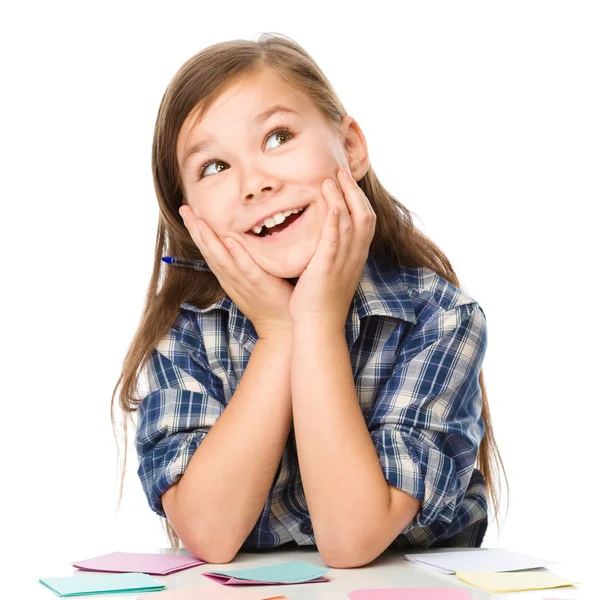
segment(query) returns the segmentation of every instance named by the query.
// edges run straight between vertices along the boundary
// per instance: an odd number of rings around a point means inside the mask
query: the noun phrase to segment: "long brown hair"
[[[275,33],[263,33],[257,41],[233,40],[209,46],[184,63],[170,82],[160,104],[155,126],[152,150],[152,170],[159,211],[153,270],[140,323],[126,354],[121,373],[113,392],[111,404],[111,418],[116,439],[115,397],[118,393],[120,407],[124,415],[122,427],[125,448],[117,510],[121,503],[126,466],[127,423],[144,397],[139,392],[139,377],[159,340],[171,327],[183,302],[189,302],[199,307],[205,307],[224,297],[224,292],[215,276],[208,272],[196,272],[192,277],[186,269],[166,268],[160,258],[165,255],[173,255],[195,260],[203,258],[179,216],[178,210],[185,200],[176,158],[176,139],[187,116],[196,112],[199,119],[214,98],[233,82],[263,69],[269,69],[289,85],[310,97],[336,131],[347,113],[325,75],[307,52],[288,37]],[[459,288],[460,283],[448,259],[436,245],[414,226],[410,211],[385,189],[371,166],[358,184],[370,201],[377,216],[376,227],[370,250],[379,259],[396,266],[410,266],[430,268]],[[479,379],[483,397],[482,414],[486,430],[479,449],[477,465],[485,479],[487,495],[491,497],[494,515],[499,515],[499,463],[505,477],[505,469],[495,442],[482,370]],[[163,523],[172,547],[179,547],[180,540],[167,519]]]

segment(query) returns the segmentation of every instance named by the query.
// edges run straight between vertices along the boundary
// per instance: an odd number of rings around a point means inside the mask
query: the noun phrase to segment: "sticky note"
[[[362,589],[353,591],[348,593],[348,597],[352,600],[472,600],[472,596],[468,590],[461,588],[377,588],[373,589]]]
[[[248,569],[206,572],[201,574],[225,585],[246,585],[250,584],[257,585],[292,584],[310,582],[322,582],[330,580],[323,576],[329,569],[320,567],[301,561],[297,561],[268,566]]]
[[[456,576],[463,581],[472,585],[491,592],[505,592],[533,590],[555,588],[569,586],[573,585],[577,583],[558,576],[546,570],[540,570],[538,571],[531,571],[492,573],[460,571],[456,572]]]
[[[410,553],[405,555],[405,559],[418,565],[428,567],[446,574],[453,574],[457,571],[469,571],[494,572],[513,571],[543,567],[553,564],[555,561],[540,559],[502,549],[491,548],[448,552]]]
[[[62,597],[80,595],[125,592],[143,592],[155,590],[164,590],[166,586],[156,581],[146,574],[140,573],[126,573],[124,574],[84,574],[62,577],[48,577],[40,578],[39,582],[46,586]]]
[[[190,556],[171,554],[137,553],[114,552],[109,554],[71,563],[74,566],[82,570],[109,572],[123,572],[144,573],[154,575],[165,575],[189,568],[204,564],[206,562]]]

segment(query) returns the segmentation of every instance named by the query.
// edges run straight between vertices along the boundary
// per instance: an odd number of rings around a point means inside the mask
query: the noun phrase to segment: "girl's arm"
[[[335,568],[359,567],[374,560],[400,535],[415,527],[426,527],[434,523],[452,523],[464,497],[474,466],[484,429],[480,418],[482,398],[478,379],[487,344],[486,318],[478,303],[470,303],[447,310],[435,310],[431,318],[412,327],[399,352],[391,377],[380,386],[370,414],[364,419],[358,399],[343,327],[308,323],[295,324],[291,365],[292,410],[301,476],[318,548],[326,563]]]
[[[319,552],[327,564],[334,568],[349,568],[361,566],[377,557],[411,521],[419,508],[420,501],[397,489],[395,507],[392,515],[390,487],[384,476],[357,397],[344,330],[306,322],[295,326],[292,360],[292,410],[301,476]]]
[[[237,389],[225,409],[196,450],[180,480],[162,495],[164,508],[169,520],[187,549],[196,556],[211,563],[228,563],[233,559],[255,525],[264,506],[291,429],[290,365],[293,332],[282,331],[257,341]]]

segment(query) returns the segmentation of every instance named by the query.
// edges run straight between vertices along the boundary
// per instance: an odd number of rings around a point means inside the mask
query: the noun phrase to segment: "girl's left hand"
[[[368,199],[346,169],[339,169],[337,173],[340,189],[332,179],[326,179],[323,184],[324,197],[330,205],[317,249],[296,284],[289,303],[289,312],[294,324],[307,321],[329,326],[344,328],[350,306],[366,262],[376,226],[376,216]],[[333,188],[329,187],[329,182],[333,182]]]

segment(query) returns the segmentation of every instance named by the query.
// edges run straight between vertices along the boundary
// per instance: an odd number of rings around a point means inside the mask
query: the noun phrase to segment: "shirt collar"
[[[416,323],[416,317],[409,290],[401,279],[397,269],[382,271],[370,253],[354,295],[345,325],[346,340],[350,348],[359,336],[361,319],[367,316],[376,315],[391,317],[412,323]],[[226,296],[220,300],[205,308],[199,308],[187,302],[180,305],[182,308],[203,314],[216,310],[223,310],[228,312],[233,335],[251,352],[258,337],[252,324],[232,301],[230,297]]]

